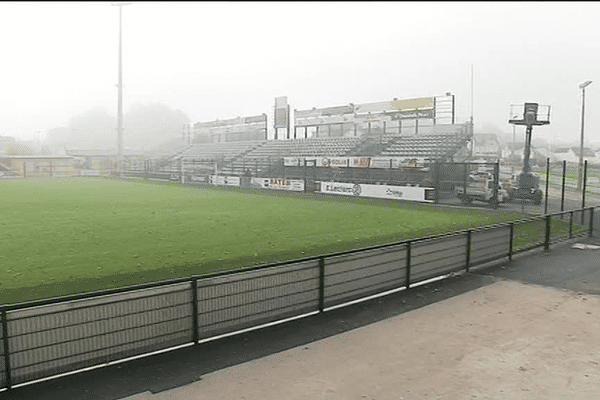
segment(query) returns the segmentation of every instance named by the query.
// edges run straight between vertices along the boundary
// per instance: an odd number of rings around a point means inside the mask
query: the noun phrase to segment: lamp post
[[[581,126],[581,133],[579,155],[578,180],[577,183],[577,191],[580,191],[582,188],[582,183],[583,161],[584,137],[584,130],[585,96],[585,88],[590,85],[593,81],[587,81],[579,85],[579,87],[582,91]]]
[[[123,122],[122,101],[122,87],[123,89],[122,80],[122,7],[133,3],[118,2],[116,3],[111,3],[112,6],[119,6],[119,45],[118,68],[118,105],[117,128],[117,166],[120,176],[122,168],[122,160],[123,156],[122,151]]]

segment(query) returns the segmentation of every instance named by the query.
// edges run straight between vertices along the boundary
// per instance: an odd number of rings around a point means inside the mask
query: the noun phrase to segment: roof
[[[558,148],[554,150],[553,149],[553,153],[557,154],[562,154],[567,153],[571,151],[577,156],[579,156],[579,147],[567,147],[563,148]],[[595,153],[592,149],[585,147],[584,146],[583,152],[583,156],[586,157],[595,157]]]
[[[479,142],[490,141],[498,142],[498,138],[496,134],[473,134],[473,138],[474,140]]]
[[[583,149],[583,156],[586,157],[595,157],[595,153],[592,149],[585,147]],[[574,147],[570,148],[572,149],[575,154],[575,155],[579,156],[580,149],[578,148],[580,147]]]
[[[506,144],[506,148],[510,150],[512,149],[517,150],[524,148],[525,144],[521,141],[522,142],[509,142]]]
[[[70,156],[64,156],[42,155],[0,155],[0,158],[5,159],[71,159],[74,157]]]
[[[66,153],[72,156],[94,156],[117,157],[117,151],[113,149],[107,150],[80,150],[74,149],[76,150],[66,150]],[[123,150],[122,152],[123,156],[136,156],[141,155],[140,153],[135,151],[129,150]]]

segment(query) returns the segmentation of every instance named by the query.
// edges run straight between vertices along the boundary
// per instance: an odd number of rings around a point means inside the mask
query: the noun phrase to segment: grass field
[[[482,210],[450,208],[433,205],[264,191],[190,187],[190,186],[77,177],[76,178],[22,179],[0,181],[2,200],[0,204],[0,304],[11,303],[139,283],[327,253],[519,219],[523,215]]]

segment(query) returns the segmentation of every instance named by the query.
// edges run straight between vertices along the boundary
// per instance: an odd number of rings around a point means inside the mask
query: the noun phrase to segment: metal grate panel
[[[333,257],[325,259],[325,281],[324,306],[328,307],[407,285],[406,284],[406,245],[399,245],[363,252]]]
[[[467,239],[466,233],[455,235],[412,242],[411,249],[411,274],[410,276],[411,284],[417,282],[460,270],[465,268],[466,263]]]
[[[7,312],[12,383],[15,384],[77,369],[190,342],[192,335],[190,282],[180,284],[82,300]]]
[[[198,281],[198,330],[200,339],[231,332],[253,326],[317,310],[319,301],[319,273],[318,262],[314,260],[294,264]]]
[[[471,265],[508,256],[510,244],[510,226],[506,226],[492,229],[472,232],[471,241],[471,252],[470,259]]]

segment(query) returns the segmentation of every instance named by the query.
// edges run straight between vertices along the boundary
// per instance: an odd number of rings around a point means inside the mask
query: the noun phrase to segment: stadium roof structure
[[[110,150],[66,150],[65,152],[69,155],[78,157],[93,156],[98,157],[102,156],[109,157],[117,157],[117,151],[113,149]],[[141,152],[128,150],[123,150],[123,156],[142,156]]]
[[[71,159],[74,157],[69,155],[65,156],[53,155],[1,155],[0,153],[0,158],[5,159]]]

